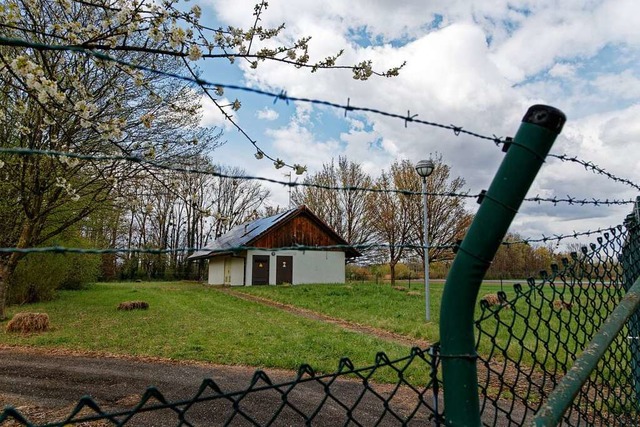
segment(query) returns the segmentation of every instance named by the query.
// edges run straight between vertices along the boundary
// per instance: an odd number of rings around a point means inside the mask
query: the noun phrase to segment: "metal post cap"
[[[565,114],[560,110],[551,106],[537,104],[529,107],[521,122],[535,124],[559,134],[561,131],[567,119]]]

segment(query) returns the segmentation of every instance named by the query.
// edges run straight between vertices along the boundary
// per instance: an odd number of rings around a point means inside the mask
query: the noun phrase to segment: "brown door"
[[[292,283],[292,264],[293,256],[276,256],[276,284],[288,283]]]
[[[264,285],[269,284],[269,256],[255,255],[253,257],[252,280],[252,285]]]

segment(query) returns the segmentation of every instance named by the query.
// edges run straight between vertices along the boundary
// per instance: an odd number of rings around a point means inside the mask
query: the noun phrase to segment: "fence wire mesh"
[[[437,346],[426,349],[413,348],[408,356],[391,361],[385,353],[378,353],[372,366],[356,367],[350,359],[343,358],[334,374],[316,374],[308,364],[301,366],[296,377],[290,381],[276,383],[264,371],[256,371],[248,387],[242,390],[226,391],[212,379],[205,379],[192,397],[184,400],[170,401],[157,388],[149,387],[135,406],[126,409],[101,406],[91,397],[82,398],[65,419],[51,420],[44,424],[34,424],[17,409],[8,406],[0,415],[0,424],[27,426],[108,425],[171,425],[186,426],[209,425],[242,426],[317,425],[370,426],[440,425],[442,421],[439,397]],[[377,381],[381,376],[397,376],[395,383]]]
[[[494,298],[486,298],[480,301],[480,314],[476,321],[477,336],[479,383],[483,421],[487,425],[521,425],[530,423],[535,413],[544,405],[549,394],[571,367],[582,351],[620,301],[628,288],[640,274],[640,239],[637,227],[619,226],[597,238],[597,242],[572,253],[570,259],[564,258],[561,265],[551,265],[551,273],[541,272],[539,281],[530,277],[524,285],[516,284],[511,292],[501,292]],[[637,425],[640,420],[640,391],[633,377],[638,374],[640,352],[638,334],[640,327],[637,312],[618,335],[565,414],[563,421],[566,425]]]

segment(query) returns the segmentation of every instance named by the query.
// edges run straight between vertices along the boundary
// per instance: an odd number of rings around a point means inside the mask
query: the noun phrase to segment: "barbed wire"
[[[543,235],[539,238],[531,238],[502,242],[501,244],[506,246],[522,244],[529,244],[553,242],[557,242],[559,243],[564,240],[572,238],[577,239],[581,237],[587,237],[598,234],[602,234],[608,239],[610,235],[615,236],[623,230],[624,225],[619,225],[603,228],[599,228],[595,230],[590,230],[565,234],[554,234],[549,236]]]
[[[137,163],[144,164],[168,171],[198,174],[230,179],[263,181],[290,187],[307,187],[328,190],[334,190],[355,191],[379,193],[395,193],[409,196],[414,195],[422,195],[422,191],[415,191],[400,189],[387,189],[351,186],[331,186],[311,183],[283,181],[271,178],[248,175],[238,175],[228,174],[209,169],[201,169],[189,167],[173,166],[142,157],[121,155],[95,155],[56,151],[54,150],[39,150],[23,148],[4,148],[0,147],[0,153],[23,155],[36,155],[62,157],[66,157],[81,160],[104,161],[127,161]],[[471,198],[477,198],[478,194],[448,192],[427,192],[426,194],[432,196],[450,197]]]
[[[196,84],[200,86],[209,94],[208,90],[220,88],[235,90],[256,94],[273,98],[274,103],[281,100],[286,103],[293,102],[300,102],[324,106],[344,110],[345,116],[351,111],[363,113],[369,113],[397,119],[403,120],[406,128],[408,123],[415,123],[452,131],[457,136],[463,134],[477,138],[494,142],[498,146],[510,142],[513,138],[482,134],[464,129],[463,127],[452,124],[444,124],[416,118],[419,114],[412,114],[408,109],[406,115],[394,113],[374,108],[351,105],[349,97],[346,104],[311,98],[291,96],[284,90],[273,92],[240,85],[208,81],[200,78],[192,72],[192,77],[160,70],[112,57],[108,55],[78,46],[70,45],[56,45],[37,43],[19,39],[0,37],[0,45],[27,47],[42,50],[60,50],[77,52],[96,57],[101,60],[114,62],[121,65]],[[640,191],[640,185],[628,179],[619,177],[592,162],[564,154],[549,153],[548,157],[556,158],[564,162],[572,162],[582,165],[586,169],[604,176],[611,180],[628,185]],[[276,168],[287,166],[300,175],[306,170],[303,166],[295,164],[291,165],[269,155],[260,148],[256,140],[252,138],[233,120],[231,116],[218,106],[225,116],[234,126],[258,151],[254,154],[258,159],[265,157],[273,161]],[[567,200],[567,203],[587,204],[587,202]]]
[[[145,254],[158,255],[174,253],[200,253],[199,257],[204,257],[222,254],[249,251],[267,251],[271,252],[329,250],[361,250],[388,249],[392,248],[399,249],[424,249],[423,245],[410,243],[398,244],[374,243],[356,244],[312,245],[297,245],[278,247],[269,247],[247,246],[241,245],[223,248],[209,247],[154,248],[148,247],[114,248],[87,248],[56,246],[34,247],[21,248],[13,247],[0,247],[0,253],[20,253],[24,254],[35,253],[66,253],[89,254]],[[529,245],[537,243],[558,242],[568,239],[575,239],[601,234],[607,239],[611,236],[615,236],[623,231],[623,224],[610,227],[564,234],[543,235],[539,238],[528,238],[501,242],[502,246],[522,245]],[[456,244],[444,245],[429,245],[428,249],[441,250],[449,250],[456,251],[459,246],[460,240]]]
[[[41,150],[22,148],[0,148],[0,154],[33,155],[63,157],[80,160],[103,161],[125,161],[144,164],[168,171],[206,175],[220,178],[259,181],[267,182],[293,188],[300,187],[314,188],[323,190],[402,194],[406,196],[415,196],[422,195],[422,192],[403,189],[386,189],[352,186],[334,186],[305,182],[292,182],[250,175],[237,175],[227,174],[208,169],[201,169],[190,167],[173,166],[142,157],[136,156],[114,155],[101,155],[83,154],[50,150]],[[632,199],[624,200],[619,199],[603,200],[593,198],[587,199],[568,196],[564,197],[542,197],[538,196],[526,198],[523,201],[539,203],[551,203],[555,206],[560,203],[583,206],[588,205],[600,206],[613,205],[624,205],[636,203]],[[427,192],[427,196],[442,197],[450,197],[476,199],[483,193],[473,194],[469,192]]]
[[[325,106],[343,110],[346,114],[351,111],[356,112],[369,113],[402,120],[406,123],[415,123],[435,127],[452,131],[456,136],[463,134],[494,142],[498,145],[504,143],[504,139],[493,135],[485,135],[465,129],[461,126],[450,124],[449,125],[416,118],[419,114],[411,114],[409,109],[406,114],[397,114],[374,108],[353,106],[348,97],[346,105],[319,99],[291,96],[284,89],[277,93],[240,85],[212,82],[196,77],[190,77],[175,73],[160,70],[112,57],[106,54],[75,45],[59,45],[38,43],[20,39],[0,37],[0,45],[19,47],[26,47],[38,50],[48,50],[69,51],[86,54],[101,60],[113,62],[125,66],[192,83],[212,89],[221,88],[241,91],[265,96],[273,98],[273,102],[282,101],[286,103],[293,102],[301,102]]]
[[[635,183],[628,179],[619,177],[607,171],[603,168],[590,161],[580,159],[575,156],[571,156],[564,154],[558,154],[550,153],[547,157],[552,157],[560,160],[563,162],[569,162],[576,163],[582,166],[587,170],[591,171],[594,173],[602,175],[607,177],[608,179],[628,185],[637,190],[640,190],[640,185]]]

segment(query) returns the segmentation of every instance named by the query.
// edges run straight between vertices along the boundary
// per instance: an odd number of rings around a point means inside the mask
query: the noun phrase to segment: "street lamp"
[[[428,225],[427,202],[427,187],[426,178],[431,175],[435,167],[432,160],[420,160],[415,167],[417,174],[422,177],[422,188],[423,210],[424,219],[423,220],[423,232],[424,238],[423,242],[424,260],[425,284],[426,321],[430,321],[430,303],[429,280],[429,264],[428,249],[429,245],[428,240]]]

